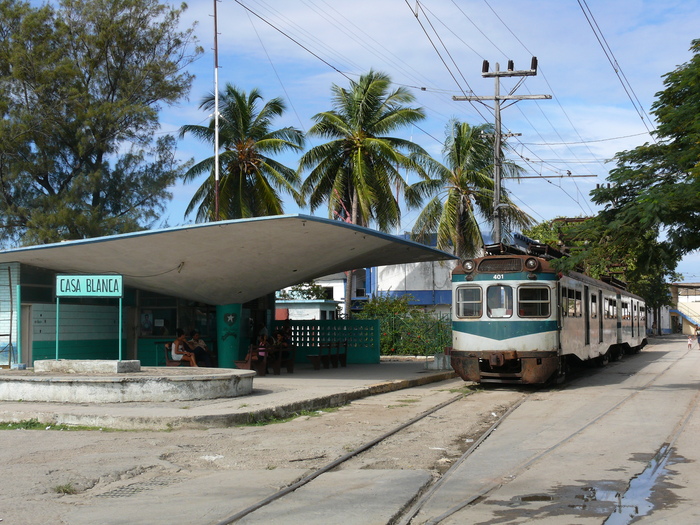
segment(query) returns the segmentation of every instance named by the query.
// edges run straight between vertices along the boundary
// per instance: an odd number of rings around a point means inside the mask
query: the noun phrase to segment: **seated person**
[[[176,332],[177,337],[171,346],[171,355],[173,360],[178,361],[184,361],[188,362],[190,366],[197,367],[196,358],[195,354],[191,350],[186,338],[184,331],[182,329],[178,328]]]
[[[200,337],[198,330],[192,330],[190,334],[190,339],[187,343],[190,349],[195,355],[196,360],[201,366],[210,367],[214,366],[212,356],[205,342]]]
[[[276,351],[281,352],[282,359],[288,359],[290,356],[289,350],[290,344],[285,335],[283,331],[279,330],[274,332],[274,336],[273,349]]]

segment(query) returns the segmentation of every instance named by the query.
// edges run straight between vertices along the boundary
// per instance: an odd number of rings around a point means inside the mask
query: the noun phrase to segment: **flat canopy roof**
[[[338,221],[303,215],[284,215],[200,224],[83,240],[79,240],[0,251],[0,263],[17,262],[68,274],[121,274],[127,286],[215,305],[246,302],[283,288],[337,272],[376,266],[454,259],[452,255],[414,242]]]

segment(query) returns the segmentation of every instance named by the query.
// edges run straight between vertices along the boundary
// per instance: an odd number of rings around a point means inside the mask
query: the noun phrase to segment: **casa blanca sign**
[[[56,297],[123,297],[123,284],[121,275],[56,275]]]
[[[122,314],[123,280],[121,275],[63,275],[57,274],[56,280],[56,361],[59,357],[60,297],[88,297],[119,298],[118,315],[118,346],[119,360],[122,361],[122,345],[123,321]]]

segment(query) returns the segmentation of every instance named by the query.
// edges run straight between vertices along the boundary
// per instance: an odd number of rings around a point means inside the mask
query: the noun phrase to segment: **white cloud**
[[[453,116],[477,125],[494,119],[484,106],[452,101],[451,97],[469,86],[477,95],[494,95],[494,80],[480,77],[483,58],[505,70],[507,59],[514,60],[516,69],[529,69],[530,54],[539,57],[539,75],[527,79],[517,94],[553,94],[554,101],[523,101],[502,111],[504,129],[523,134],[509,142],[530,162],[531,176],[567,172],[599,175],[597,179],[535,181],[509,186],[513,193],[544,218],[589,213],[595,208],[588,200],[588,191],[603,179],[612,165],[600,163],[620,150],[631,149],[649,140],[645,127],[577,3],[558,0],[521,0],[517,2],[421,0],[430,20],[421,11],[417,20],[409,7],[416,8],[417,2],[355,0],[343,3],[330,0],[245,0],[241,1],[278,28],[280,32],[245,11],[237,2],[219,3],[220,85],[230,82],[248,90],[258,86],[265,97],[282,96],[288,100],[289,111],[277,124],[309,128],[313,114],[330,108],[330,84],[348,85],[348,80],[310,53],[314,53],[352,78],[372,68],[389,73],[396,83],[412,86],[418,105],[425,108],[428,116],[418,129],[404,130],[401,136],[410,137],[434,154],[439,156],[446,122]],[[609,47],[647,115],[657,92],[664,88],[661,77],[689,59],[690,40],[697,38],[700,1],[616,0],[609,2],[588,3]],[[200,122],[204,116],[197,108],[201,96],[213,89],[213,25],[211,0],[193,0],[185,16],[188,22],[199,20],[198,34],[207,54],[191,69],[198,76],[188,105],[162,112],[168,127]],[[180,142],[181,153],[200,159],[211,154],[208,147],[188,138]],[[444,65],[418,22],[431,32],[431,23],[439,35],[430,34],[451,71]],[[528,144],[583,141],[590,143],[550,146],[518,146],[518,141]],[[512,88],[517,79],[503,79],[502,93]],[[300,46],[279,32],[288,33]]]

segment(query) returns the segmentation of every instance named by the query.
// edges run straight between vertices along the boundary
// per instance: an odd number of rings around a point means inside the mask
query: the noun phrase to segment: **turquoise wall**
[[[61,340],[59,346],[59,359],[75,359],[79,360],[92,359],[98,359],[117,360],[119,356],[118,341],[116,340],[109,341],[96,339],[90,340]],[[56,348],[55,341],[35,341],[32,346],[33,358],[35,360],[56,359]],[[124,349],[126,344],[125,339],[122,342]]]
[[[380,360],[379,320],[317,320],[313,321],[289,321],[292,332],[292,341],[296,349],[295,363],[309,363],[307,356],[319,353],[318,344],[324,342],[348,341],[347,364],[378,364]],[[275,329],[281,328],[285,322],[276,322]]]

